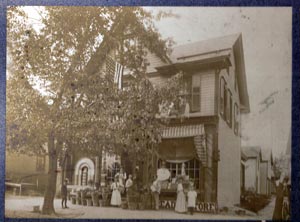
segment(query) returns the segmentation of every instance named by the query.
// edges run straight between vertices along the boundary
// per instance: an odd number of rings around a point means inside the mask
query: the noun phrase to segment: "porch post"
[[[95,159],[95,176],[94,174],[95,182],[94,180],[95,183],[99,182],[99,173],[100,175],[99,168],[99,156],[96,156]]]
[[[213,193],[214,187],[214,182],[213,163],[213,134],[208,133],[207,135],[206,133],[207,154],[207,166],[206,166],[204,171],[205,175],[205,179],[204,186],[205,191],[204,200],[207,202],[213,202],[214,200],[214,191]]]

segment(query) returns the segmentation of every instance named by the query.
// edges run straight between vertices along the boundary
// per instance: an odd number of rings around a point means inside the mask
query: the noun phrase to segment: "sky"
[[[172,17],[164,19],[155,23],[159,31],[164,38],[172,37],[178,45],[231,34],[242,33],[247,83],[250,102],[250,113],[242,116],[242,145],[259,146],[264,150],[272,149],[273,155],[277,156],[287,149],[287,143],[291,127],[291,94],[292,28],[292,8],[268,7],[181,7],[151,7],[146,9],[156,13],[160,10],[168,12],[170,10],[181,18]],[[275,101],[268,108],[260,103],[274,92],[274,95],[269,99]]]
[[[246,115],[242,115],[242,145],[257,146],[261,146],[263,150],[272,150],[274,157],[286,151],[288,138],[290,134],[291,124],[291,72],[292,50],[292,12],[291,8],[275,7],[145,7],[145,9],[157,13],[161,10],[167,12],[171,11],[178,16],[163,19],[155,22],[156,25],[163,38],[173,38],[177,45],[238,33],[242,33],[247,83],[250,102],[250,113]],[[26,8],[33,22],[40,18],[37,12],[38,7]],[[275,101],[268,108],[260,103],[274,92],[274,95],[269,99]]]

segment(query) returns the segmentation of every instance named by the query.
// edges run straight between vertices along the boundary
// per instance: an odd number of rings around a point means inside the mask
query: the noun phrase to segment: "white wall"
[[[219,126],[218,147],[220,151],[220,160],[218,164],[218,203],[219,207],[226,206],[232,206],[240,202],[240,174],[241,166],[240,161],[241,157],[240,146],[241,142],[239,137],[235,136],[233,130],[229,128],[226,122],[220,117]]]
[[[257,191],[256,183],[257,177],[257,159],[255,158],[251,159],[247,159],[249,160],[245,161],[245,190],[247,190],[253,188]]]

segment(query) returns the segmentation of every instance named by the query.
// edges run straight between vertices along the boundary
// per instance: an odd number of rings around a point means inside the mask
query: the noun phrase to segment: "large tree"
[[[127,149],[131,148],[130,152],[137,152],[159,142],[159,123],[155,115],[157,111],[157,104],[175,99],[175,94],[170,92],[176,89],[177,79],[172,81],[171,87],[157,89],[150,84],[145,75],[147,61],[144,59],[148,50],[158,56],[163,60],[167,60],[167,41],[162,40],[153,24],[153,16],[141,8],[113,7],[47,7],[42,9],[36,8],[41,17],[37,22],[40,28],[36,28],[28,23],[28,15],[20,7],[11,7],[8,11],[8,52],[10,59],[9,72],[7,80],[7,147],[13,150],[30,154],[47,154],[49,159],[49,166],[48,179],[42,212],[46,214],[50,214],[55,212],[53,203],[55,192],[57,173],[57,163],[66,151],[71,152],[73,148],[79,149],[83,147],[87,151],[101,154],[103,148],[107,147],[112,150],[116,151],[116,144],[121,145],[122,149]],[[102,71],[108,53],[115,49],[119,51],[118,61],[129,68],[133,78],[127,90],[119,90],[114,86],[113,77]],[[142,44],[132,44],[133,40]],[[129,146],[133,140],[135,145]],[[46,150],[44,144],[48,144]],[[142,140],[136,138],[147,138]]]

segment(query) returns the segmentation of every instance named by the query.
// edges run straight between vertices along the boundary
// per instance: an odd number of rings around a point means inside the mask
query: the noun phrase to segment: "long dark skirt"
[[[283,185],[284,184],[280,183],[276,190],[276,197],[275,206],[273,214],[273,216],[272,220],[276,221],[281,220],[282,220],[282,214],[283,198],[284,194],[283,189]]]

